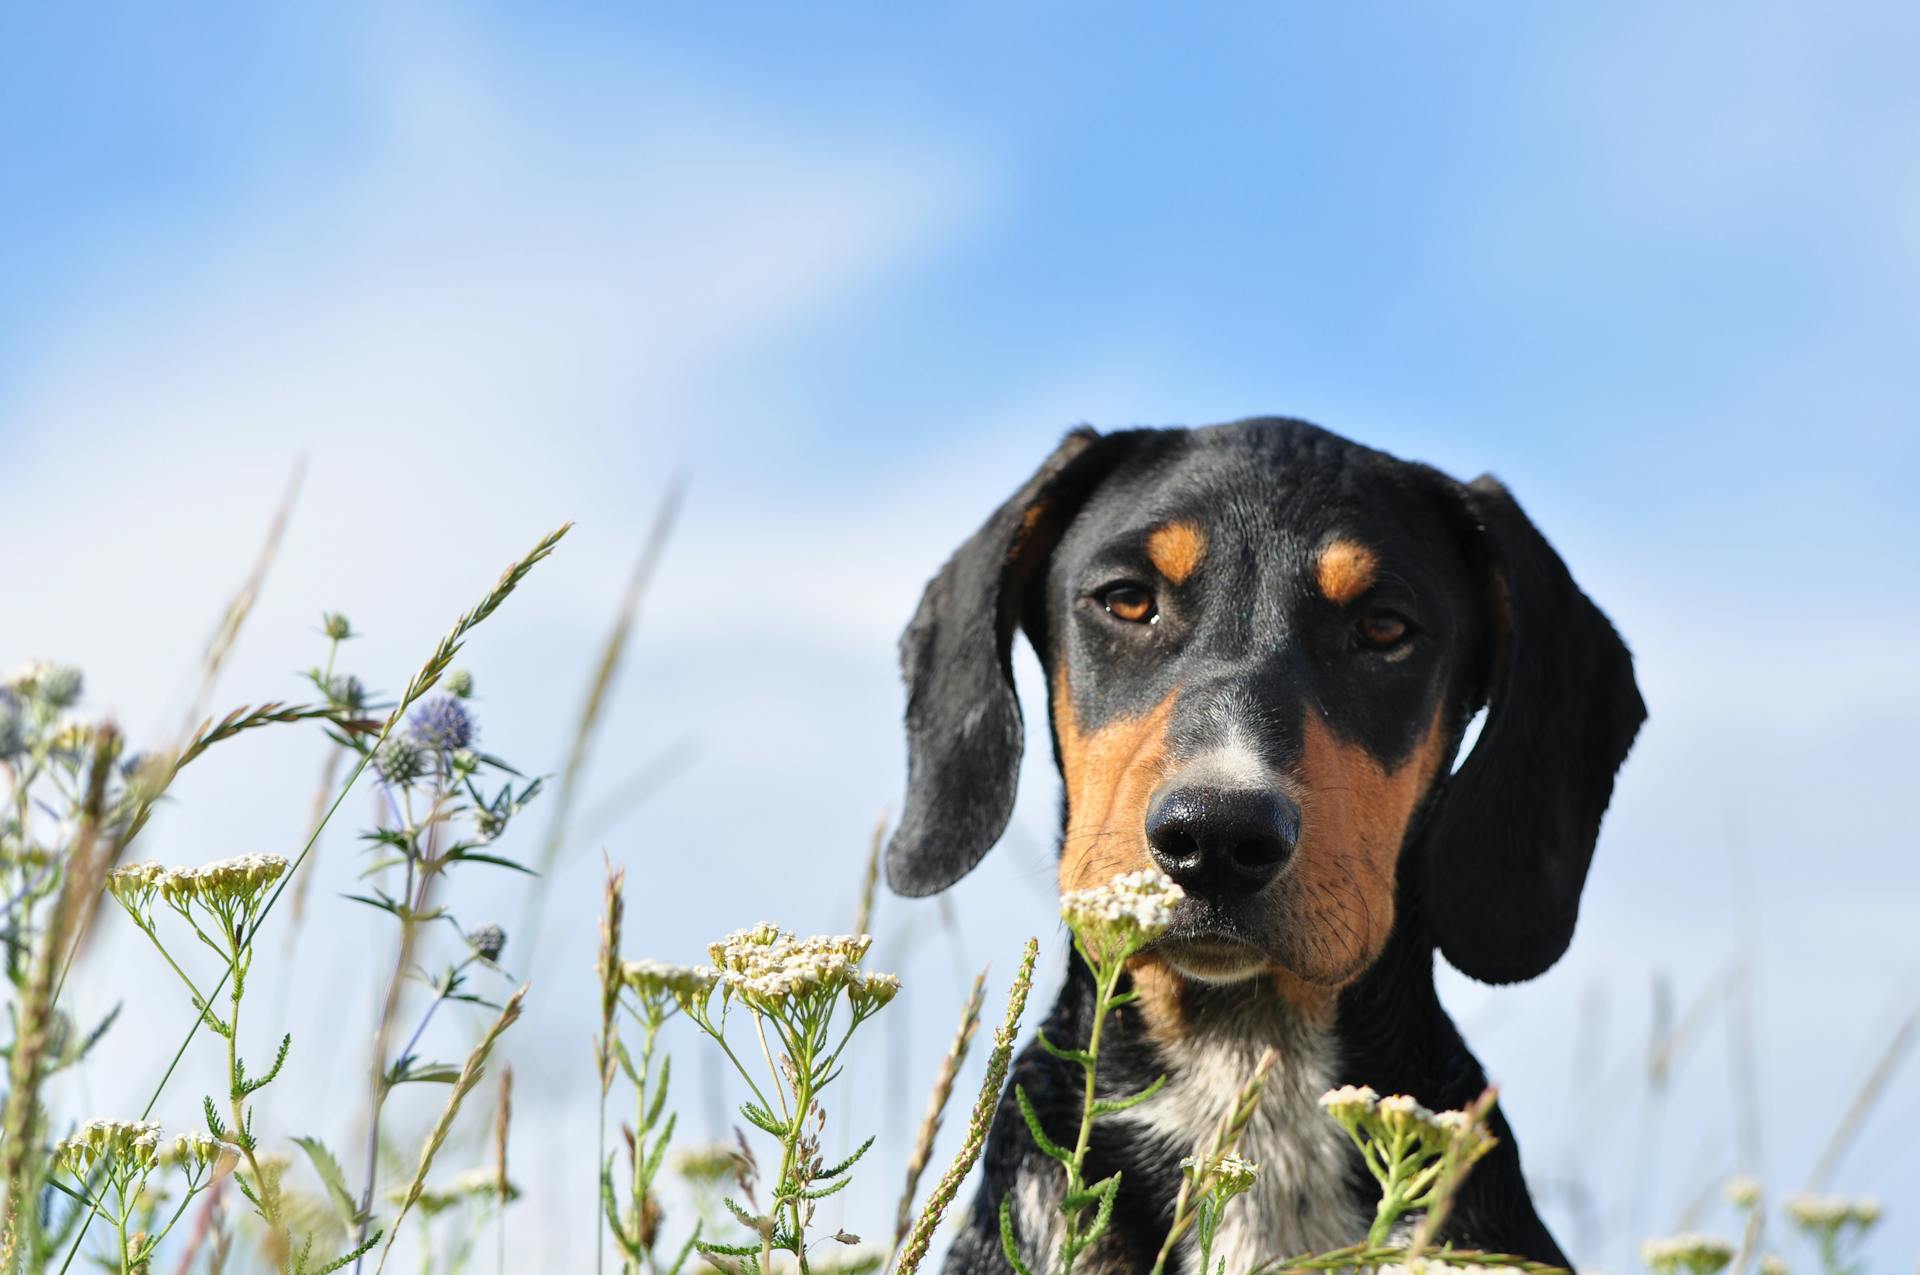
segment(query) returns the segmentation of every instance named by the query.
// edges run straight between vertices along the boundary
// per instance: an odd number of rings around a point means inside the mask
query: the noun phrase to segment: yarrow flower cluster
[[[1741,1210],[1751,1209],[1758,1205],[1762,1196],[1762,1187],[1759,1181],[1749,1176],[1742,1175],[1728,1179],[1722,1189],[1722,1195],[1727,1203]]]
[[[891,1001],[901,985],[892,975],[866,973],[857,968],[873,943],[870,935],[817,936],[800,939],[768,922],[735,932],[708,947],[717,979],[726,996],[735,996],[759,1012],[775,1012],[795,1002],[827,1002],[845,990],[858,1018],[863,1017]]]
[[[183,915],[195,902],[227,920],[250,914],[267,892],[287,871],[288,861],[282,856],[256,854],[218,861],[196,868],[168,868],[152,861],[118,867],[108,874],[107,889],[138,920],[147,923],[149,906],[156,895]]]
[[[1879,1201],[1871,1197],[1847,1197],[1800,1194],[1784,1200],[1784,1207],[1797,1225],[1814,1232],[1837,1231],[1850,1225],[1865,1230],[1880,1221],[1882,1211]]]
[[[718,1183],[737,1175],[742,1162],[738,1153],[728,1144],[717,1142],[675,1151],[671,1162],[674,1172],[684,1180],[694,1184]]]
[[[1240,1194],[1251,1188],[1257,1177],[1260,1166],[1236,1154],[1227,1153],[1213,1163],[1210,1177],[1213,1191],[1223,1200]],[[1208,1169],[1202,1157],[1188,1156],[1181,1160],[1180,1167],[1192,1178]]]
[[[164,1165],[181,1167],[195,1178],[234,1153],[234,1148],[202,1132],[179,1133],[169,1142],[163,1141],[161,1126],[154,1121],[93,1120],[52,1147],[51,1167],[83,1180],[103,1166],[109,1179],[123,1182],[137,1179]]]
[[[97,1164],[110,1161],[116,1174],[123,1169],[147,1172],[158,1166],[161,1156],[161,1127],[157,1122],[101,1119],[90,1122],[68,1137],[59,1141],[53,1149],[52,1162],[55,1169],[83,1178],[89,1175]]]
[[[1151,868],[1119,875],[1105,884],[1068,892],[1062,898],[1061,915],[1093,962],[1102,963],[1122,959],[1164,934],[1172,925],[1175,908],[1185,896],[1184,890],[1158,869]]]
[[[686,966],[651,960],[626,961],[622,967],[623,982],[642,998],[669,998],[675,1001],[697,997],[703,1000],[720,980],[720,972],[709,966]]]
[[[1693,1275],[1712,1275],[1728,1266],[1734,1255],[1734,1247],[1726,1241],[1711,1237],[1689,1233],[1668,1237],[1650,1239],[1641,1244],[1642,1261],[1658,1275],[1675,1275],[1683,1271]]]
[[[1407,1094],[1382,1097],[1369,1087],[1347,1085],[1324,1093],[1318,1102],[1328,1115],[1345,1130],[1383,1191],[1368,1242],[1383,1244],[1401,1213],[1430,1204],[1446,1175],[1464,1173],[1497,1144],[1476,1113],[1454,1110],[1435,1113]]]

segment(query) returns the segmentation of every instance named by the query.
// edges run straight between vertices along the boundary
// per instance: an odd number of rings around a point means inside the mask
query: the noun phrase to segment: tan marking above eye
[[[1146,547],[1149,559],[1164,578],[1176,585],[1184,583],[1201,564],[1207,550],[1207,536],[1197,523],[1182,521],[1160,526],[1149,534]]]
[[[1378,559],[1372,550],[1352,540],[1336,539],[1320,550],[1316,563],[1316,577],[1321,593],[1336,604],[1345,604],[1359,597],[1374,583],[1378,570]]]

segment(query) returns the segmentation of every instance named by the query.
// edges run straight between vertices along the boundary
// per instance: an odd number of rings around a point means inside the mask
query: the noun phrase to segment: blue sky
[[[290,695],[320,607],[344,607],[371,635],[356,653],[371,680],[393,687],[503,561],[563,517],[580,530],[472,648],[490,740],[529,766],[554,766],[618,584],[669,473],[687,471],[692,494],[608,727],[587,804],[672,740],[696,740],[693,765],[651,804],[606,831],[606,849],[666,898],[650,948],[673,957],[764,913],[796,926],[842,926],[861,845],[902,772],[891,644],[925,577],[1070,424],[1200,423],[1267,411],[1303,415],[1388,450],[1506,479],[1636,648],[1654,717],[1622,779],[1569,959],[1536,985],[1494,993],[1449,976],[1447,993],[1513,1110],[1535,1176],[1564,1182],[1573,1146],[1589,1145],[1598,1221],[1548,1182],[1556,1228],[1586,1261],[1616,1269],[1734,1159],[1726,1030],[1716,1018],[1675,1080],[1675,1128],[1654,1154],[1635,1141],[1651,979],[1669,977],[1684,1005],[1744,950],[1751,962],[1768,1181],[1796,1188],[1914,994],[1919,875],[1902,801],[1916,758],[1914,471],[1920,377],[1911,342],[1920,263],[1920,98],[1908,70],[1920,17],[1899,5],[1487,6],[1469,12],[1391,7],[972,6],[945,10],[470,6],[20,10],[0,19],[0,524],[13,547],[0,661],[59,655],[88,665],[97,704],[154,736],[172,727],[207,626],[245,566],[295,455],[312,464],[286,550],[222,694],[252,700]],[[1059,945],[1046,894],[1054,781],[1032,758],[1013,835],[952,898],[955,938],[898,955],[920,996],[876,1066],[915,1111],[967,963],[1006,970],[1025,933]],[[317,740],[290,737],[189,778],[150,851],[186,860],[285,843],[318,765]],[[550,1164],[584,1128],[587,924],[550,926],[527,1063],[581,1076],[552,1094]],[[1836,1184],[1911,1199],[1920,1088],[1908,1069]],[[342,997],[367,995],[364,921],[343,904],[299,939]],[[590,849],[556,877],[556,914],[579,921],[598,892]],[[530,1200],[516,1243],[563,1243],[573,1201]],[[1895,1208],[1877,1254],[1904,1263],[1920,1242],[1912,1208]],[[349,888],[351,839],[336,837],[322,884]],[[928,933],[935,905],[891,903],[892,925]],[[1608,1005],[1600,1038],[1581,1035],[1582,1003]],[[113,997],[106,961],[79,994]]]

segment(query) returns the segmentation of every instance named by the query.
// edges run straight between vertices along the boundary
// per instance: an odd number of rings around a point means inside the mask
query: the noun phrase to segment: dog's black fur
[[[967,873],[996,842],[1010,817],[1024,734],[1009,661],[1015,629],[1026,631],[1053,687],[1055,760],[1066,736],[1164,713],[1152,756],[1153,805],[1114,804],[1119,822],[1063,837],[1063,881],[1099,880],[1162,857],[1139,823],[1227,731],[1265,770],[1277,801],[1309,817],[1284,834],[1279,867],[1245,889],[1191,888],[1165,952],[1178,1011],[1154,1024],[1144,1003],[1117,1010],[1102,1050],[1102,1089],[1130,1094],[1173,1065],[1166,1032],[1326,1045],[1331,1081],[1413,1095],[1433,1109],[1464,1107],[1486,1080],[1434,993],[1433,950],[1476,979],[1504,983],[1538,976],[1565,951],[1612,779],[1645,715],[1625,646],[1502,486],[1487,477],[1467,485],[1296,421],[1263,418],[1202,430],[1076,431],[933,579],[902,643],[910,750],[907,801],[887,858],[890,883],[904,895],[934,894]],[[1100,1270],[1146,1271],[1167,1229],[1186,1145],[1097,1124],[1087,1180],[1125,1173],[1111,1232],[1082,1263]],[[1393,829],[1390,870],[1376,882],[1303,876],[1353,867],[1353,852],[1316,845],[1315,804],[1343,798],[1311,790],[1313,748],[1335,748],[1389,777],[1431,770],[1408,811],[1354,811]],[[1565,1264],[1530,1200],[1511,1132],[1495,1109],[1499,1148],[1470,1175],[1444,1232],[1455,1243]],[[997,1217],[1000,1201],[1030,1174],[1059,1174],[1037,1151],[1009,1095],[994,1120],[980,1192],[948,1270],[1004,1273]],[[1029,1046],[1014,1071],[1057,1139],[1069,1139],[1081,1106],[1079,1069]],[[1072,958],[1066,985],[1044,1028],[1056,1043],[1086,1040],[1093,988],[1086,967]],[[1197,527],[1205,555],[1169,573],[1143,547],[1155,527]],[[1335,542],[1364,550],[1357,595],[1329,594],[1323,556]],[[1338,1193],[1364,1218],[1377,1194],[1357,1155],[1348,1152]],[[1328,1196],[1274,1168],[1259,1184],[1303,1209]],[[1155,621],[1130,624],[1114,608],[1115,584],[1151,594]],[[1180,942],[1255,964],[1214,979]],[[1451,768],[1469,720],[1484,706],[1488,717],[1470,757]],[[1359,935],[1390,902],[1392,920],[1371,941]],[[1115,765],[1096,782],[1124,781]]]

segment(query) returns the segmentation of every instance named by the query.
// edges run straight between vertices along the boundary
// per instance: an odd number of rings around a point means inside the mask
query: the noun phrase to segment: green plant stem
[[[245,966],[249,958],[249,948],[239,943],[238,934],[243,927],[236,923],[229,931],[236,935],[230,968],[230,1012],[227,1038],[227,1053],[231,1108],[235,1139],[244,1153],[253,1176],[255,1188],[271,1237],[281,1229],[276,1191],[270,1187],[261,1171],[256,1152],[255,1141],[248,1130],[238,1044],[241,1006],[244,994]],[[288,1271],[288,1258],[283,1256],[278,1264],[282,1272]]]
[[[1116,1000],[1115,993],[1125,962],[1124,958],[1113,960],[1105,969],[1088,959],[1096,978],[1096,1000],[1094,1018],[1086,1050],[1087,1060],[1081,1063],[1084,1074],[1083,1106],[1080,1124],[1068,1170],[1068,1195],[1076,1195],[1085,1190],[1084,1164],[1089,1149],[1097,1102],[1097,1064],[1104,1023]],[[1062,1244],[1063,1257],[1060,1275],[1071,1275],[1077,1252],[1076,1240],[1081,1227],[1078,1213],[1067,1218],[1067,1234]],[[1087,950],[1082,946],[1081,952],[1084,958]]]
[[[631,1198],[633,1212],[635,1252],[643,1254],[649,1271],[655,1269],[652,1250],[641,1242],[645,1227],[645,1212],[648,1184],[645,1175],[648,1154],[647,1145],[651,1131],[648,1087],[651,1074],[651,1063],[659,1025],[647,1019],[643,1023],[640,1065],[638,1069],[636,1130]],[[632,1269],[637,1273],[641,1267],[640,1259],[636,1258]]]

